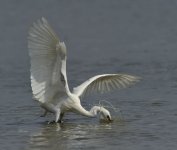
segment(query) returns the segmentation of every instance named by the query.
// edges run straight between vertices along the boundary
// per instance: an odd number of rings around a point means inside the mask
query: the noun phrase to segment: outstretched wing
[[[43,19],[39,20],[35,23],[33,25],[30,29],[28,39],[28,43],[29,53],[31,60],[31,85],[33,94],[35,99],[41,102],[52,101],[52,100],[56,95],[60,95],[61,96],[66,95],[69,90],[68,87],[66,73],[66,48],[64,42],[60,42],[59,39],[54,32],[50,26],[45,18],[41,18]]]
[[[139,78],[134,76],[123,74],[105,74],[101,75],[98,75],[91,78],[86,81],[79,86],[74,88],[72,92],[78,96],[83,96],[90,93],[94,92],[103,93],[108,92],[114,89],[120,88],[124,88],[140,80],[139,79]]]

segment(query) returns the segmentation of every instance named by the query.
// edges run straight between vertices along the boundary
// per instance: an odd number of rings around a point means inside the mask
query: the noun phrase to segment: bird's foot
[[[57,123],[61,123],[60,124],[64,122],[62,120],[58,120]]]
[[[54,121],[49,121],[48,124],[55,124],[57,123],[53,120]]]
[[[59,123],[60,124],[64,122],[62,120],[58,120],[57,122],[53,120],[54,121],[49,121],[48,124],[55,124]]]

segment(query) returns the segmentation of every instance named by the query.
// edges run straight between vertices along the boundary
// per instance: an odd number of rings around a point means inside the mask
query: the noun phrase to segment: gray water
[[[93,149],[128,150],[174,150],[177,146],[177,1],[173,0],[76,0],[1,0],[0,3],[0,108],[0,150],[56,150],[60,149],[64,150]],[[94,75],[105,73],[126,73],[142,77],[141,81],[130,88],[118,90],[109,94],[101,95],[93,95],[82,100],[82,104],[88,109],[103,99],[111,102],[114,106],[119,108],[122,113],[114,113],[114,122],[109,124],[104,123],[100,123],[98,118],[86,118],[82,116],[71,114],[66,115],[63,124],[48,125],[47,122],[53,119],[53,115],[49,115],[45,118],[41,118],[42,110],[37,103],[32,98],[30,83],[30,67],[27,46],[27,36],[28,30],[32,23],[43,16],[46,17],[61,39],[66,43],[68,50],[68,59],[67,66],[69,84],[71,88],[81,83],[85,80]]]

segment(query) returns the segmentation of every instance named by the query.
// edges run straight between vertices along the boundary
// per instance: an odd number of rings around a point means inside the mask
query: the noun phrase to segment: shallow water
[[[177,3],[175,0],[171,1],[161,0],[140,0],[128,0],[110,1],[106,0],[88,1],[73,0],[69,1],[59,0],[50,0],[27,1],[7,0],[0,2],[0,11],[1,15],[0,26],[0,134],[0,149],[9,150],[17,150],[22,149],[29,150],[88,149],[150,150],[174,150],[177,146],[177,69]],[[99,100],[107,100],[120,109],[121,113],[113,113],[114,121],[108,124],[99,122],[99,118],[87,118],[73,114],[69,114],[64,117],[64,124],[48,125],[47,121],[53,120],[53,116],[49,115],[45,118],[39,117],[42,111],[37,102],[33,101],[31,93],[29,74],[29,60],[27,48],[27,32],[32,22],[41,17],[45,16],[53,27],[60,35],[61,39],[65,41],[68,49],[68,78],[71,89],[75,86],[94,75],[104,73],[113,73],[117,72],[126,73],[142,77],[142,81],[129,88],[120,90],[104,95],[93,95],[82,100],[82,104],[88,109],[92,106],[99,103]]]

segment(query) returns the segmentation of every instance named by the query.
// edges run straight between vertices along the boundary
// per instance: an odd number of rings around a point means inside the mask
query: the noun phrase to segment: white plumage
[[[45,116],[48,111],[54,113],[56,117],[55,122],[60,122],[65,112],[74,112],[79,113],[86,116],[94,117],[99,111],[103,118],[111,121],[111,116],[108,110],[100,106],[96,106],[92,107],[90,111],[85,110],[80,103],[80,97],[90,93],[96,92],[103,93],[108,92],[114,89],[126,87],[138,81],[140,79],[134,76],[123,74],[108,74],[98,75],[91,78],[86,81],[77,87],[74,88],[72,94],[70,91],[68,85],[66,71],[66,67],[67,51],[64,42],[60,42],[59,38],[57,36],[50,26],[45,18],[43,18],[32,25],[29,32],[28,43],[29,53],[31,60],[31,85],[34,98],[36,99],[45,110]]]

